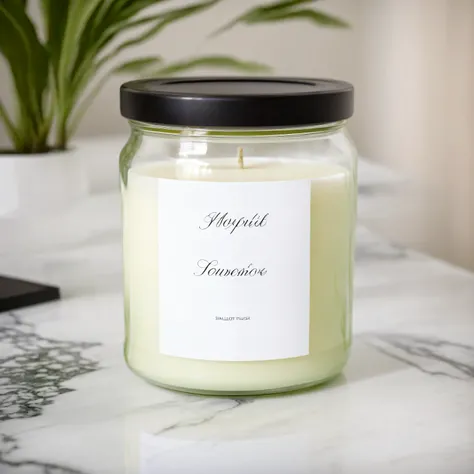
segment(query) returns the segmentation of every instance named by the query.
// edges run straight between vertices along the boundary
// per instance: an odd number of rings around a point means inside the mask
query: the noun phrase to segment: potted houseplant
[[[88,184],[80,148],[71,147],[71,139],[87,108],[110,76],[116,74],[158,76],[178,74],[204,66],[237,70],[248,73],[263,71],[268,68],[262,64],[221,55],[186,58],[176,63],[168,63],[161,56],[141,57],[119,63],[115,60],[121,53],[150,39],[178,21],[203,12],[229,0],[196,0],[180,7],[175,0],[38,0],[41,16],[36,24],[31,16],[27,0],[5,0],[0,3],[0,54],[8,65],[12,82],[13,105],[10,109],[0,100],[0,122],[4,125],[12,149],[0,151],[0,215],[41,213],[65,207],[86,194]],[[307,21],[319,26],[346,27],[346,22],[314,8],[315,0],[285,0],[257,5],[215,31],[212,35],[219,35],[239,24],[256,25],[263,23],[297,20]]]

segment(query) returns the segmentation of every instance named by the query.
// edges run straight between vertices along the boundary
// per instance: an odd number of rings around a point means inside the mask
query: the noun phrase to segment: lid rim
[[[308,78],[227,76],[223,77],[199,77],[137,80],[124,83],[120,89],[120,112],[125,118],[151,124],[192,127],[226,127],[269,128],[319,125],[349,119],[353,113],[353,86],[347,82],[328,79],[312,79]]]

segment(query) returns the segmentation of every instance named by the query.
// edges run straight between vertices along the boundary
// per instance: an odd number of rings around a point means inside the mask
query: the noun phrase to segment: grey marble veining
[[[371,338],[370,343],[381,352],[414,367],[427,374],[443,376],[464,380],[469,380],[474,378],[474,345],[463,344],[451,341],[433,338],[394,333],[396,334],[379,334]]]
[[[360,227],[357,231],[354,332],[351,358],[343,374],[322,387],[280,396],[235,398],[201,397],[159,389],[135,377],[125,366],[122,356],[122,314],[119,199],[117,195],[96,195],[68,216],[68,225],[80,227],[81,239],[39,249],[20,247],[0,254],[0,272],[60,285],[64,296],[60,301],[0,315],[0,473],[25,474],[157,473],[162,474],[238,474],[390,473],[471,474],[474,461],[474,275],[397,246]],[[376,207],[378,196],[396,189],[365,162],[361,168],[361,192],[368,206],[361,209],[363,214]],[[65,223],[58,218],[57,227]]]
[[[0,468],[2,468],[2,472],[27,472],[33,474],[83,474],[81,471],[63,466],[50,462],[42,462],[28,459],[14,460],[9,459],[16,451],[20,449],[16,438],[8,435],[0,434]]]
[[[98,369],[98,362],[87,358],[85,354],[88,348],[95,347],[97,343],[62,341],[44,337],[35,333],[34,324],[22,322],[21,318],[11,311],[0,316],[2,323],[0,330],[0,343],[8,356],[0,358],[0,422],[18,418],[27,418],[41,415],[43,407],[54,402],[54,398],[71,390],[65,386],[66,381]]]

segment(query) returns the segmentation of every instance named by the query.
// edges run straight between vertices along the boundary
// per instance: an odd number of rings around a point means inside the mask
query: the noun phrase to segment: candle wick
[[[244,148],[240,147],[238,149],[238,162],[240,169],[244,169],[244,164],[243,149]]]

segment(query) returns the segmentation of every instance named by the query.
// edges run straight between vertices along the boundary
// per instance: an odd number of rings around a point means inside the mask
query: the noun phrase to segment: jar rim
[[[153,124],[163,124],[170,126],[216,128],[224,127],[239,128],[276,128],[314,126],[346,120],[353,115],[353,86],[347,82],[329,79],[274,77],[198,77],[138,80],[128,82],[122,85],[120,91],[120,105],[122,115],[128,119]]]
[[[335,133],[345,127],[347,121],[343,120],[327,124],[308,126],[268,128],[248,128],[220,127],[222,128],[185,127],[173,126],[129,120],[132,129],[145,134],[156,135],[168,135],[182,138],[187,137],[194,140],[214,138],[244,138],[253,139],[285,137],[287,138],[294,137],[299,139],[303,136],[323,135]]]

